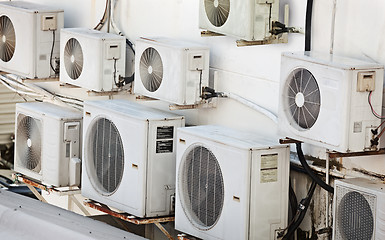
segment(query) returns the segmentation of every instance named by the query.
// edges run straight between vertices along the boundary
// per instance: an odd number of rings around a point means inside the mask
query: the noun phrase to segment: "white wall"
[[[212,71],[218,71],[218,91],[227,91],[239,94],[276,113],[278,105],[278,92],[280,77],[280,56],[282,51],[299,51],[304,49],[304,35],[296,34],[290,35],[288,44],[242,47],[237,47],[234,38],[228,37],[209,37],[201,38],[198,26],[198,0],[118,0],[116,14],[116,21],[127,37],[133,40],[143,36],[165,36],[197,42],[209,45],[211,50],[210,66]],[[381,0],[364,1],[360,0],[337,0],[336,24],[335,26],[334,53],[374,61],[385,64],[385,18],[385,1]],[[267,118],[231,100],[223,99],[218,102],[218,107],[214,109],[183,111],[186,115],[188,124],[219,124],[255,132],[261,135],[277,139],[277,126]],[[66,27],[94,27],[102,15],[104,8],[105,0],[30,0],[30,1],[59,6],[65,10]],[[331,40],[331,33],[333,0],[314,0],[313,31],[313,50],[329,52]],[[385,161],[383,157],[352,158],[343,160],[347,168],[346,173],[351,173],[350,168],[357,167],[385,175]],[[281,10],[286,2],[290,4],[290,26],[300,27],[304,28],[306,0],[281,0]],[[53,83],[46,86],[71,95],[78,95],[71,90],[60,88]],[[149,105],[155,105],[161,108],[167,108],[167,104],[148,102]],[[317,155],[324,150],[310,149]]]

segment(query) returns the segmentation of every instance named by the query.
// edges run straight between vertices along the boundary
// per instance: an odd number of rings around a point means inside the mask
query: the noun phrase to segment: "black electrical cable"
[[[331,193],[334,193],[334,188],[331,186],[327,184],[318,177],[309,166],[306,161],[305,157],[304,157],[301,145],[303,143],[296,143],[296,147],[299,160],[301,163],[301,164],[307,173],[318,185],[327,191]]]
[[[312,18],[313,4],[313,0],[307,0],[306,14],[305,27],[305,51],[310,51],[311,49],[311,36]]]
[[[313,180],[307,195],[304,199],[302,199],[298,207],[298,211],[300,212],[298,217],[297,220],[290,225],[287,232],[282,239],[285,240],[289,240],[290,238],[298,228],[302,222],[305,216],[309,206],[316,187],[317,185],[317,183]]]
[[[53,54],[55,43],[55,30],[51,31],[53,32],[53,36],[52,47],[50,55],[50,66],[53,71],[55,74],[56,76],[59,72],[59,70],[53,67],[52,62]]]
[[[291,178],[289,178],[289,199],[292,216],[292,219],[294,219],[297,211],[298,201],[295,193],[292,187]]]

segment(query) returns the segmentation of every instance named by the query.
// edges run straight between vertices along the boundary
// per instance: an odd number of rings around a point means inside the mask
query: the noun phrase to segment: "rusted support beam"
[[[282,138],[284,139],[280,139],[279,142],[281,144],[293,144],[300,143],[302,142],[294,139],[288,138]]]
[[[208,31],[202,31],[201,33],[201,37],[207,37],[220,36],[224,36],[223,34],[217,33],[210,31],[206,30]]]
[[[27,186],[31,191],[38,199],[39,200],[42,202],[47,203],[47,202],[43,196],[32,186],[27,184]]]
[[[119,218],[123,220],[137,225],[150,224],[155,223],[170,222],[175,220],[174,216],[165,217],[145,218],[137,218],[133,216],[131,216],[125,213],[119,213],[110,209],[111,208],[100,205],[95,202],[91,200],[85,200],[83,203],[84,205],[97,210],[105,213],[112,216]]]
[[[157,226],[163,233],[168,239],[173,240],[174,240],[174,239],[164,227],[158,222],[154,222],[155,226]]]
[[[13,179],[14,177],[15,181],[19,181],[31,186],[38,188],[42,190],[62,196],[78,194],[82,193],[80,192],[82,191],[78,188],[72,189],[60,189],[52,186],[48,186],[31,179],[30,179],[19,173],[17,173],[13,175]]]
[[[328,153],[330,158],[350,157],[368,156],[380,155],[384,155],[385,153],[385,149],[381,149],[377,151],[372,151],[356,152],[348,153],[330,152]]]

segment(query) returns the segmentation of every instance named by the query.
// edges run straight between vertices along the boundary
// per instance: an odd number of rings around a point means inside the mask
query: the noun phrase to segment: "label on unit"
[[[274,182],[278,181],[278,154],[271,154],[269,155],[262,155],[261,158],[261,163],[260,182],[263,183]]]
[[[174,135],[173,132],[174,134],[174,127],[172,126],[164,126],[162,127],[157,127],[157,139],[172,139]]]
[[[162,141],[157,141],[156,144],[156,153],[172,153],[173,151],[173,140],[164,140]]]

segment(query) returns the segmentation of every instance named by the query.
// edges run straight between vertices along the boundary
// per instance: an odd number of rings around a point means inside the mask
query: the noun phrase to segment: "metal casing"
[[[211,23],[206,13],[205,4],[212,4],[213,1],[198,0],[200,4],[199,9],[199,27],[203,29],[249,41],[253,41],[264,40],[270,37],[271,25],[273,21],[278,21],[279,15],[279,0],[256,0],[229,0],[230,8],[228,18],[222,26],[217,27]]]
[[[22,77],[31,78],[48,78],[54,76],[55,74],[50,65],[52,45],[53,45],[53,35],[52,31],[43,31],[42,26],[43,18],[47,16],[56,18],[55,45],[52,54],[52,61],[55,66],[54,60],[59,58],[59,48],[60,30],[64,25],[64,11],[59,9],[49,7],[33,3],[20,1],[2,1],[0,4],[0,17],[5,15],[10,19],[15,30],[15,34],[16,42],[14,56],[7,62],[0,60],[0,70],[7,72],[16,74]]]
[[[119,76],[125,76],[125,63],[126,45],[125,38],[119,35],[82,28],[65,28],[61,30],[60,53],[61,62],[60,69],[60,81],[69,84],[97,92],[106,91],[110,91],[118,88],[114,82],[119,82]],[[72,38],[76,39],[81,47],[83,55],[83,67],[80,76],[76,79],[72,79],[68,74],[64,62],[65,47],[67,43]],[[110,46],[117,46],[119,53],[117,59],[109,59]],[[114,78],[114,71],[115,73],[115,81]]]
[[[82,195],[120,210],[139,217],[149,217],[170,215],[173,211],[172,201],[175,191],[175,170],[176,128],[184,126],[185,122],[184,117],[144,106],[125,100],[106,100],[102,101],[86,101],[84,107],[84,133],[83,137],[84,147],[83,156]],[[123,164],[122,177],[114,192],[107,192],[100,188],[97,182],[97,176],[93,168],[95,157],[92,157],[93,127],[100,119],[108,119],[116,128],[121,140],[122,146]],[[171,135],[166,139],[159,135],[161,130],[169,127]],[[168,149],[159,151],[159,146],[164,141],[169,142]],[[104,166],[112,166],[106,157],[103,161]],[[110,168],[102,174],[109,174]],[[109,156],[114,153],[108,152]],[[105,137],[106,142],[109,137]]]
[[[202,239],[276,239],[276,230],[285,228],[287,224],[289,169],[289,146],[281,145],[249,133],[245,133],[218,126],[199,126],[178,129],[177,158],[177,192],[175,228],[180,231],[184,232]],[[204,146],[215,156],[223,177],[224,195],[223,207],[214,224],[208,227],[202,226],[192,215],[187,203],[183,187],[185,159],[196,146]],[[209,193],[210,183],[203,183],[195,196]],[[194,178],[198,177],[197,169],[195,169]],[[212,208],[207,207],[207,211],[216,211]],[[270,158],[270,164],[266,164],[268,158]],[[210,172],[207,178],[212,178]],[[210,167],[209,172],[214,169]],[[216,178],[220,177],[215,173]]]
[[[136,41],[135,68],[135,76],[134,93],[162,100],[180,105],[193,105],[201,102],[201,88],[209,86],[209,48],[205,46],[193,43],[164,38],[155,38],[153,39],[143,38]],[[163,65],[163,78],[159,87],[156,91],[150,92],[144,85],[141,78],[140,69],[141,58],[146,49],[153,48],[160,54]],[[199,57],[201,64],[200,69],[191,68],[195,57]]]
[[[23,174],[28,177],[38,180],[45,184],[58,187],[73,186],[79,186],[81,177],[71,176],[71,159],[75,158],[79,159],[81,155],[81,135],[82,113],[74,109],[59,106],[49,103],[34,102],[32,103],[20,103],[16,104],[15,149],[15,171]],[[18,138],[18,130],[20,122],[24,117],[30,117],[39,122],[36,129],[29,130],[39,132],[41,143],[34,143],[29,134],[27,143]],[[23,163],[25,161],[18,152],[30,145],[29,148],[34,147],[34,144],[40,144],[41,148],[40,158],[41,168],[39,172],[26,168]],[[80,175],[80,164],[76,174]],[[74,183],[70,179],[78,179]]]
[[[335,183],[335,190],[333,204],[333,240],[352,239],[365,239],[376,240],[385,239],[385,232],[384,228],[385,224],[385,207],[385,195],[384,184],[382,181],[359,178],[336,180]]]
[[[368,101],[369,92],[361,92],[357,91],[358,74],[363,73],[369,73],[374,75],[375,87],[371,97],[373,109],[380,114],[382,107],[382,98],[384,66],[379,64],[333,55],[314,52],[299,52],[297,53],[283,53],[282,56],[280,90],[280,95],[278,114],[278,120],[280,135],[291,138],[339,152],[356,152],[376,149],[371,148],[371,140],[373,136],[370,131],[380,125],[381,121],[372,114]],[[298,126],[290,115],[289,109],[287,92],[290,90],[287,83],[296,69],[306,69],[313,75],[318,85],[320,96],[320,109],[318,117],[312,127],[306,129]]]

